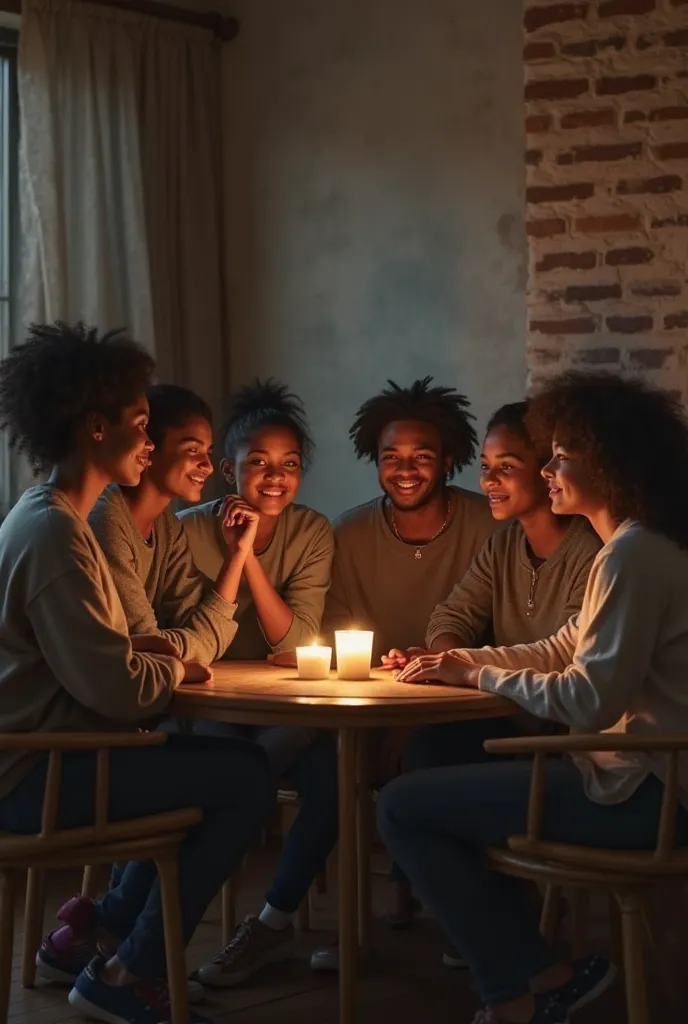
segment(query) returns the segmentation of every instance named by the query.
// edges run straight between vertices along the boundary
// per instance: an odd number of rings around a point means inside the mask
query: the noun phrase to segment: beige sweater
[[[437,603],[445,598],[458,578],[466,572],[472,561],[496,527],[486,499],[476,493],[453,487],[456,503],[453,519],[444,533],[423,548],[420,560],[415,558],[416,546],[404,543],[394,535],[385,517],[382,496],[343,515],[335,525],[335,552],[331,585],[326,604],[323,631],[330,638],[335,629],[361,628],[374,630],[374,664],[393,647],[423,646],[428,621]]]
[[[166,509],[155,521],[149,543],[145,541],[133,522],[127,505],[118,486],[114,485],[104,491],[89,517],[90,524],[104,552],[124,609],[130,634],[159,633],[175,644],[183,660],[197,660],[206,665],[222,656],[232,641],[237,630],[234,615],[237,605],[225,602],[213,589],[211,584],[196,567],[183,526],[170,510]]]
[[[601,546],[601,541],[583,517],[575,517],[556,551],[535,570],[528,556],[525,534],[519,522],[513,522],[505,529],[499,530],[488,539],[464,576],[454,587],[449,597],[434,609],[427,629],[426,642],[428,647],[444,633],[457,637],[456,647],[474,647],[484,642],[490,626],[495,645],[504,646],[534,642],[555,633],[572,615],[580,611],[591,566]]]
[[[597,556],[591,570],[580,616],[575,616],[553,636],[534,644],[461,652],[482,666],[479,679],[480,689],[508,697],[535,716],[568,725],[574,733],[620,732],[651,736],[657,733],[688,733],[688,553],[664,537],[630,521],[622,524]],[[651,771],[662,779],[665,765],[661,756],[596,753],[573,758],[584,776],[586,791],[591,800],[605,804],[627,800]],[[679,771],[680,800],[688,809],[688,756],[683,755]]]
[[[291,504],[282,512],[270,544],[257,558],[272,584],[293,613],[292,625],[280,643],[271,647],[262,630],[249,587],[243,579],[237,597],[237,634],[224,656],[233,660],[263,660],[270,652],[279,653],[291,650],[300,644],[309,642],[319,634],[325,597],[329,584],[333,548],[332,529],[324,515],[304,506]],[[196,565],[207,577],[216,578],[226,551],[221,522],[217,514],[221,501],[215,501],[196,506],[177,514],[185,529]]]
[[[0,526],[0,732],[99,731],[134,728],[147,718],[164,710],[184,671],[177,659],[132,652],[125,616],[103,554],[89,526],[80,519],[63,493],[47,484],[28,489]],[[1,753],[0,758],[0,797],[11,791],[34,763],[32,755]]]

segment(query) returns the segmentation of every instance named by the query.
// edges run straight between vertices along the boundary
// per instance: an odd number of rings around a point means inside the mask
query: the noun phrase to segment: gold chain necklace
[[[422,552],[427,545],[431,543],[441,535],[446,529],[450,521],[451,509],[451,496],[447,504],[447,512],[445,520],[439,530],[427,541],[423,544],[417,546],[414,556],[416,560],[422,559]],[[397,527],[395,518],[393,505],[391,505],[391,523],[394,534],[399,541],[405,544],[409,544],[401,536]]]

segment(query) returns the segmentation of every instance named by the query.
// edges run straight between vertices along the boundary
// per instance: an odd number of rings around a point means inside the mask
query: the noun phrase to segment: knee
[[[388,844],[390,839],[394,836],[399,826],[401,813],[407,802],[408,777],[400,776],[385,786],[380,792],[377,805],[377,824],[379,832],[384,841]]]

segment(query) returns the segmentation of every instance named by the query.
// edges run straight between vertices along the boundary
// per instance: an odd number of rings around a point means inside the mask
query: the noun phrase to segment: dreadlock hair
[[[688,548],[688,424],[677,401],[664,392],[639,380],[626,379],[607,373],[569,372],[552,380],[531,401],[526,420],[531,435],[543,444],[555,441],[584,459],[593,485],[614,520],[634,519],[649,529],[663,534],[684,548]]]
[[[378,446],[380,434],[392,422],[402,420],[414,420],[429,423],[439,432],[443,454],[451,457],[452,463],[449,478],[464,468],[474,459],[478,439],[471,422],[475,417],[468,411],[470,404],[467,398],[453,388],[438,386],[430,387],[433,377],[429,376],[415,381],[409,388],[403,388],[388,379],[389,387],[361,405],[349,432],[357,456],[378,464]]]
[[[113,423],[118,421],[123,409],[148,391],[155,364],[151,356],[122,330],[110,331],[99,337],[96,327],[87,327],[82,321],[72,325],[57,321],[52,324],[31,324],[26,341],[16,347],[0,364],[0,429],[8,430],[10,447],[26,456],[34,472],[46,470],[69,455],[75,443],[75,429],[92,413],[102,414]]]
[[[522,401],[504,405],[495,411],[487,423],[486,434],[495,429],[503,428],[521,438],[529,447],[533,449],[541,465],[545,464],[551,456],[551,444],[544,445],[536,445],[527,428],[526,419],[529,407],[529,401]]]
[[[192,419],[205,419],[212,428],[213,419],[211,410],[206,401],[188,388],[172,384],[156,384],[149,389],[147,394],[149,405],[149,418],[147,430],[149,436],[156,448],[161,445],[166,432],[170,429],[181,427]]]
[[[224,432],[224,452],[227,459],[233,459],[239,446],[248,440],[258,430],[268,426],[282,427],[291,430],[296,438],[304,471],[310,465],[315,447],[301,399],[289,391],[287,386],[271,378],[264,381],[256,378],[252,384],[238,388],[230,395],[227,405]]]

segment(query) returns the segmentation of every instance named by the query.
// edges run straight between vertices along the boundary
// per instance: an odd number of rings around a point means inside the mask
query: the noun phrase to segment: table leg
[[[371,798],[368,781],[368,754],[367,733],[361,733],[358,740],[357,755],[357,862],[358,884],[358,944],[361,950],[367,951],[369,945],[371,918],[371,873],[370,856],[371,834]]]
[[[339,1024],[354,1024],[355,1016],[357,942],[357,894],[356,787],[357,765],[357,733],[355,729],[345,728],[339,730],[338,739],[339,825],[338,851],[339,913]]]

